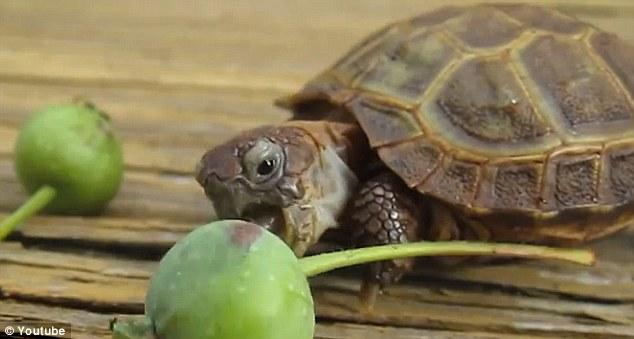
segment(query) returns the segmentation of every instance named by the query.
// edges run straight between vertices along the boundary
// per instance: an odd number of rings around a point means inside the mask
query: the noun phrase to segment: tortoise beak
[[[285,223],[282,211],[279,207],[265,204],[257,204],[253,203],[246,206],[240,214],[240,218],[257,224],[265,228],[280,237],[285,227]]]
[[[280,235],[285,242],[292,248],[296,256],[302,257],[308,249],[311,246],[315,243],[316,237],[322,235],[316,233],[318,222],[316,210],[310,205],[292,205],[281,210],[284,218],[284,227]]]
[[[278,236],[292,249],[296,256],[301,257],[314,242],[314,232],[317,219],[312,206],[306,205],[301,206],[293,205],[283,208],[266,204],[258,204],[247,205],[240,213],[240,218],[257,224],[265,228]]]

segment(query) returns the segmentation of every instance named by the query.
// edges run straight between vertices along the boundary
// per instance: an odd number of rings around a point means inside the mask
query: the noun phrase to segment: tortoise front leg
[[[423,202],[419,195],[404,184],[397,176],[390,172],[385,172],[361,184],[346,211],[345,223],[351,227],[352,244],[356,247],[403,243],[426,240],[433,241],[468,240],[489,240],[490,235],[484,226],[477,221],[458,215],[441,203],[430,199]],[[409,258],[378,262],[368,265],[367,274],[362,283],[360,294],[360,300],[365,311],[371,310],[382,288],[401,279],[402,275],[413,269],[415,258]],[[435,257],[434,261],[447,265],[454,265],[464,261],[465,257]]]
[[[346,223],[352,227],[352,242],[355,247],[403,243],[421,240],[421,233],[422,213],[416,203],[417,199],[416,195],[398,178],[394,174],[386,172],[375,177],[362,184],[348,207]],[[385,285],[396,282],[407,272],[413,268],[414,262],[413,258],[384,261],[370,264],[360,292],[360,300],[365,311],[371,311],[378,294]]]

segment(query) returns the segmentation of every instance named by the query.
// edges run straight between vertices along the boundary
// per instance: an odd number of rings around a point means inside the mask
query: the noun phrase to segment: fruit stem
[[[322,254],[303,258],[299,260],[304,273],[309,277],[335,269],[374,261],[419,256],[453,256],[476,255],[499,256],[550,259],[562,260],[591,266],[595,260],[595,254],[589,250],[556,248],[532,245],[497,243],[491,243],[460,241],[439,241],[437,242],[423,242],[393,245],[388,245],[369,247]]]
[[[35,214],[51,202],[57,193],[56,189],[48,185],[44,185],[37,190],[26,202],[4,220],[0,224],[0,241],[4,240],[16,227],[30,217]]]

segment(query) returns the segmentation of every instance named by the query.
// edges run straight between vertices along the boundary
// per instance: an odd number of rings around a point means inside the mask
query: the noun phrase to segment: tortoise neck
[[[316,142],[321,146],[334,150],[339,157],[353,172],[358,173],[363,167],[370,153],[367,139],[359,125],[353,122],[346,122],[328,121],[322,120],[318,121],[300,120],[292,120],[284,123],[283,126],[291,126],[300,128],[309,133]]]

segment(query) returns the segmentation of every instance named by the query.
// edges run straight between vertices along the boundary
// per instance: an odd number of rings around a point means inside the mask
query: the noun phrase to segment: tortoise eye
[[[281,147],[278,145],[265,139],[257,141],[253,148],[248,151],[243,159],[247,174],[250,180],[255,184],[259,184],[270,181],[274,177],[278,178],[281,173],[280,169],[284,159],[284,153]]]
[[[259,164],[257,169],[257,173],[262,176],[266,176],[270,175],[274,171],[277,166],[277,160],[275,159],[266,159]]]

